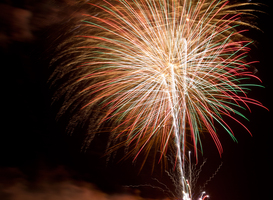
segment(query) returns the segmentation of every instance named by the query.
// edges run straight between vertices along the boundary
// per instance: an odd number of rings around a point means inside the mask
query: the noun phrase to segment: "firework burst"
[[[180,168],[181,180],[185,180],[183,173],[183,162],[186,149],[186,142],[191,141],[197,156],[197,149],[202,149],[200,133],[208,132],[213,139],[220,154],[224,151],[216,133],[215,123],[220,124],[232,138],[236,140],[231,128],[222,117],[227,116],[240,124],[249,131],[234,115],[246,118],[239,110],[243,108],[249,108],[247,104],[254,104],[262,106],[260,102],[247,97],[246,92],[251,85],[244,83],[244,79],[253,78],[259,79],[248,69],[253,62],[246,62],[245,58],[250,50],[249,46],[251,42],[243,36],[244,28],[237,28],[251,26],[241,20],[241,15],[247,14],[246,4],[229,5],[228,1],[186,0],[138,0],[132,1],[124,0],[108,1],[104,0],[99,3],[90,3],[92,14],[83,14],[81,25],[77,27],[78,35],[67,40],[57,48],[60,52],[53,62],[61,62],[52,75],[53,84],[58,80],[66,78],[67,80],[57,92],[58,96],[65,96],[65,103],[61,109],[60,115],[69,110],[77,111],[70,121],[70,129],[81,123],[90,124],[87,145],[97,132],[106,126],[111,126],[111,135],[112,151],[121,146],[134,147],[127,153],[136,157],[143,151],[146,159],[151,149],[158,149],[163,156],[172,145],[176,150],[176,163]]]

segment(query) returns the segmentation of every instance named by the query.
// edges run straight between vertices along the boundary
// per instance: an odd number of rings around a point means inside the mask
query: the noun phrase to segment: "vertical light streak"
[[[182,38],[182,40],[184,44],[184,53],[183,70],[183,87],[182,104],[183,102],[182,109],[182,134],[181,132],[182,138],[182,142],[183,154],[183,158],[182,160],[184,164],[185,156],[185,152],[186,128],[186,110],[187,106],[186,102],[187,90],[187,64],[188,60],[187,55],[188,57],[187,52],[188,48],[186,39],[184,38]],[[183,163],[183,167],[184,169],[184,165]]]
[[[177,152],[177,156],[176,156],[178,172],[180,175],[180,180],[182,188],[182,191],[185,191],[185,182],[184,184],[185,179],[184,174],[185,174],[184,169],[185,145],[186,123],[186,106],[187,80],[187,42],[185,38],[182,38],[183,43],[183,47],[184,51],[182,56],[181,54],[180,57],[185,59],[177,63],[169,63],[167,67],[170,74],[167,74],[168,77],[164,77],[167,75],[163,75],[163,82],[166,88],[171,88],[166,90],[168,96],[169,106],[171,110],[173,131],[174,133],[174,142],[176,146]],[[176,68],[180,69],[182,65],[183,72],[183,83],[182,106],[182,114],[180,111],[181,110],[180,101],[177,99],[182,95],[177,94],[180,92],[177,89],[177,83],[178,81],[176,77],[177,75],[175,72]],[[182,124],[180,127],[180,121],[180,117],[182,118]],[[175,66],[180,64],[181,66]],[[182,116],[179,116],[180,112]],[[166,79],[169,80],[167,83]],[[182,149],[182,154],[180,153]],[[175,59],[170,59],[173,60]]]
[[[177,155],[176,158],[177,164],[176,164],[178,171],[179,176],[180,174],[180,182],[182,187],[182,191],[184,191],[185,187],[184,182],[184,174],[182,157],[181,152],[181,135],[183,135],[183,128],[181,134],[179,129],[178,122],[178,113],[177,104],[178,106],[177,98],[175,81],[174,70],[174,66],[173,64],[169,64],[168,68],[169,67],[171,74],[170,73],[171,82],[170,86],[169,85],[166,81],[166,79],[167,78],[163,77],[163,82],[165,86],[166,84],[166,88],[171,87],[171,91],[167,89],[166,91],[168,98],[169,106],[171,110],[172,120],[172,126],[174,130],[174,142],[176,146],[177,151]]]
[[[192,172],[191,167],[191,153],[189,150],[189,162],[188,166],[189,164],[188,169],[189,177],[188,175],[189,181],[190,188],[192,188],[192,174],[191,170]]]

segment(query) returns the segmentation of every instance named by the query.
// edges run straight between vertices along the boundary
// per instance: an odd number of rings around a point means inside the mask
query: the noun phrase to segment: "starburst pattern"
[[[250,41],[243,36],[244,28],[239,27],[251,26],[241,21],[241,16],[248,11],[243,9],[246,4],[229,5],[228,1],[186,0],[139,0],[129,1],[125,0],[109,1],[104,0],[99,3],[89,3],[93,10],[93,14],[84,14],[81,26],[76,28],[80,34],[66,41],[61,47],[69,46],[55,58],[62,62],[52,75],[51,80],[61,80],[64,76],[69,79],[57,92],[59,96],[65,96],[66,102],[60,112],[61,114],[67,110],[75,110],[79,113],[72,117],[69,127],[91,120],[89,134],[92,135],[106,124],[111,124],[111,142],[122,140],[117,146],[123,145],[135,147],[129,153],[137,157],[143,150],[147,156],[152,148],[157,149],[164,155],[170,145],[176,144],[178,163],[182,163],[185,155],[186,139],[190,138],[197,156],[197,148],[202,149],[200,133],[208,132],[214,141],[221,155],[222,147],[216,133],[215,123],[220,124],[234,140],[236,140],[232,130],[222,117],[227,116],[240,124],[249,131],[233,114],[246,118],[239,110],[244,107],[249,108],[248,104],[263,105],[259,102],[247,97],[246,91],[251,84],[244,83],[244,79],[253,78],[258,79],[249,69],[251,62],[245,61],[249,48]],[[241,7],[240,11],[233,8]],[[95,113],[99,113],[95,119]]]

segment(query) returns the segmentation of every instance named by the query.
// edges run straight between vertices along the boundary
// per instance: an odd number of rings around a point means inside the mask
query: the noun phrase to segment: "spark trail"
[[[112,152],[123,146],[130,147],[127,155],[133,155],[135,160],[140,154],[144,155],[143,164],[148,157],[149,153],[153,148],[162,152],[160,159],[164,158],[167,152],[174,151],[182,191],[180,195],[187,199],[191,199],[189,193],[190,189],[184,171],[184,163],[187,144],[191,142],[197,159],[198,149],[202,151],[201,133],[209,133],[214,141],[220,154],[224,151],[216,133],[215,123],[217,123],[236,141],[233,131],[222,116],[226,116],[240,124],[250,133],[250,132],[234,115],[247,119],[239,110],[249,108],[249,103],[264,107],[261,103],[247,96],[247,91],[252,84],[244,83],[245,79],[253,78],[260,80],[248,69],[253,62],[246,62],[247,54],[250,50],[249,46],[252,42],[243,36],[246,27],[251,25],[244,22],[241,16],[249,14],[249,9],[244,8],[249,4],[230,4],[225,0],[117,0],[111,1],[103,0],[98,3],[90,3],[91,14],[83,14],[81,25],[77,25],[77,35],[68,39],[57,47],[58,54],[53,62],[60,62],[51,77],[53,85],[61,79],[68,78],[56,93],[58,97],[64,97],[65,102],[60,111],[59,115],[69,112],[73,114],[68,125],[72,133],[77,124],[87,123],[89,139],[85,140],[87,147],[95,134],[108,126],[111,133],[108,152]]]

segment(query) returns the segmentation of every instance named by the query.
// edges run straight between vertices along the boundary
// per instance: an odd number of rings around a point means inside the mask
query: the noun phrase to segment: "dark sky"
[[[116,158],[109,161],[104,155],[107,141],[104,136],[97,137],[86,152],[81,152],[81,146],[84,136],[80,133],[67,135],[65,131],[65,123],[61,120],[56,122],[55,117],[59,104],[50,105],[53,91],[49,88],[47,80],[52,70],[49,66],[49,62],[54,56],[52,49],[56,46],[54,42],[61,34],[62,27],[68,27],[73,18],[77,17],[83,10],[76,9],[76,5],[73,0],[47,1],[24,0],[26,1],[2,0],[0,4],[0,41],[2,80],[2,121],[0,139],[0,200],[35,199],[94,199],[118,199],[131,200],[144,198],[164,196],[164,192],[155,187],[165,187],[156,182],[155,177],[174,191],[174,186],[171,180],[158,166],[152,174],[148,163],[140,173],[138,164],[132,164],[130,160],[118,162],[121,153],[118,153]],[[249,95],[263,103],[270,111],[251,105],[252,112],[245,115],[251,120],[243,123],[252,131],[252,137],[242,128],[236,125],[232,126],[238,140],[238,144],[233,142],[228,136],[219,136],[224,148],[224,152],[221,159],[210,138],[204,142],[204,156],[207,160],[196,186],[197,190],[204,185],[212,200],[270,199],[269,195],[273,185],[270,181],[272,177],[270,164],[272,156],[271,139],[272,125],[272,64],[271,60],[272,56],[272,8],[266,0],[254,1],[264,3],[261,8],[266,14],[259,13],[255,23],[262,31],[252,31],[248,35],[256,41],[250,55],[251,59],[261,61],[255,65],[258,71],[256,75],[262,79],[265,88],[254,88]],[[221,163],[223,162],[222,166],[214,178],[206,183]],[[198,167],[203,162],[201,158]],[[132,187],[123,187],[130,184]]]

